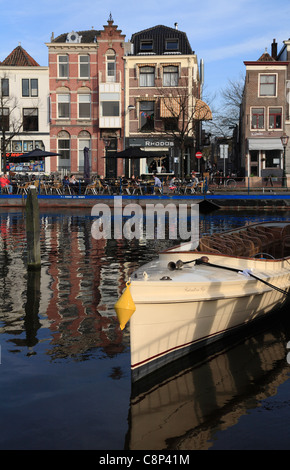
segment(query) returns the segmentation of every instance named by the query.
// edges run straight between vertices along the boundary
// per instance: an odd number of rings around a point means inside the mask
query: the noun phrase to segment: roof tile
[[[17,46],[0,64],[2,66],[39,66],[39,64],[24,50],[21,46]]]

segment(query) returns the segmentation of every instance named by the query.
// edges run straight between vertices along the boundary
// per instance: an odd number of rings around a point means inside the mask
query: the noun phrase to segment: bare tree
[[[0,127],[1,149],[3,172],[6,173],[7,171],[7,159],[6,155],[13,139],[16,136],[23,130],[24,119],[23,115],[19,114],[20,108],[18,100],[16,96],[11,96],[9,93],[9,89],[7,90],[5,79],[9,79],[6,75],[1,77],[0,84]],[[36,105],[35,108],[31,108],[30,114],[33,115],[34,111],[37,107]],[[26,120],[29,116],[29,112],[26,116]]]
[[[243,98],[245,78],[241,75],[236,79],[229,79],[225,87],[220,92],[220,97],[219,104],[213,104],[213,121],[207,125],[207,127],[213,135],[221,137],[228,137],[232,135],[232,129],[238,125],[240,116],[240,109]]]
[[[189,88],[187,79],[183,79],[182,83],[177,87],[165,89],[161,87],[157,89],[160,97],[159,101],[160,107],[160,115],[161,119],[160,124],[162,133],[172,137],[175,144],[180,150],[181,166],[181,176],[184,177],[184,163],[185,151],[187,147],[194,147],[194,141],[199,142],[199,137],[201,121],[212,119],[211,111],[209,107],[202,101],[196,98],[199,94],[195,84]]]

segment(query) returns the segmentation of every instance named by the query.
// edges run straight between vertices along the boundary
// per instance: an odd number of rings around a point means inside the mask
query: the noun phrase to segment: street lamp
[[[289,138],[286,134],[283,134],[283,136],[281,136],[281,142],[283,146],[284,151],[283,152],[283,187],[287,187],[286,174],[285,162],[286,158],[286,149]]]

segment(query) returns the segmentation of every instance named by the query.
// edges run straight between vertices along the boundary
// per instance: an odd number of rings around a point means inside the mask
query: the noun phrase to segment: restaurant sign
[[[172,147],[174,146],[174,142],[167,140],[145,140],[145,147],[162,147],[160,148],[167,147]]]

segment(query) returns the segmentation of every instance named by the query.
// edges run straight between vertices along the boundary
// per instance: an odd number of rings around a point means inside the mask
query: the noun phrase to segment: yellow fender
[[[135,311],[136,309],[129,287],[131,283],[129,280],[126,284],[126,287],[123,293],[116,303],[114,307],[119,321],[121,330],[125,328],[126,324],[129,320]]]

